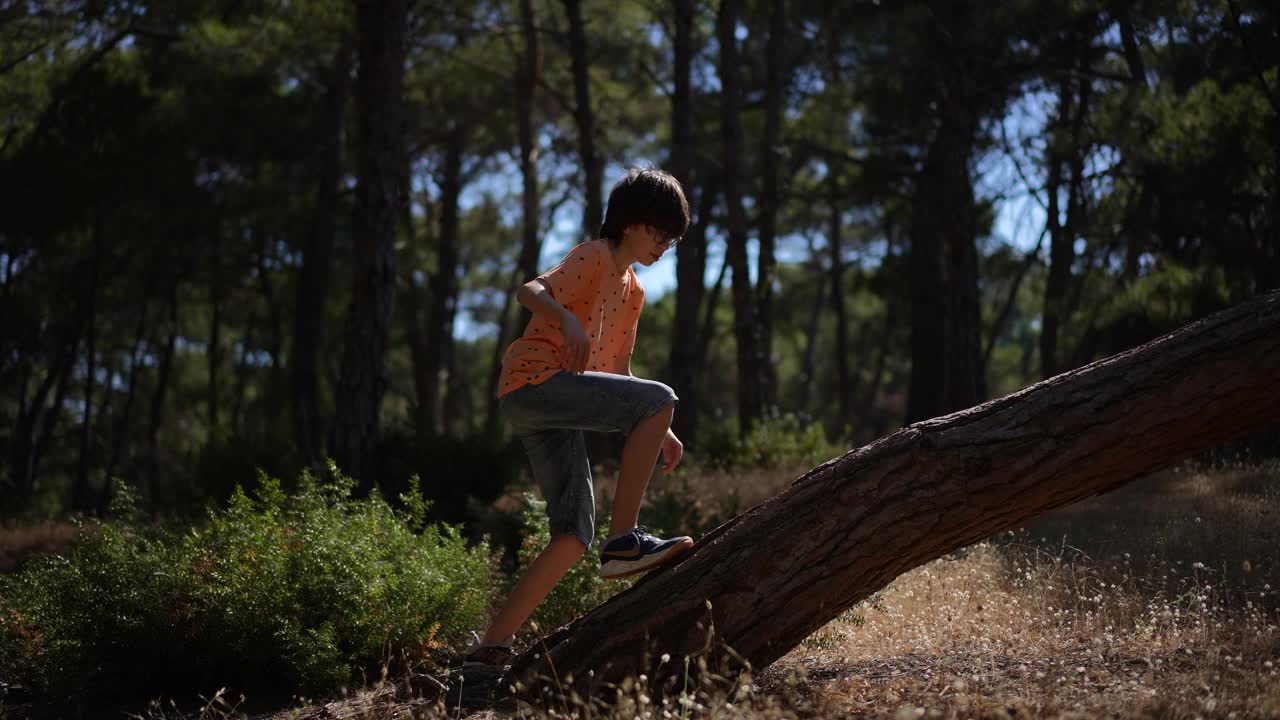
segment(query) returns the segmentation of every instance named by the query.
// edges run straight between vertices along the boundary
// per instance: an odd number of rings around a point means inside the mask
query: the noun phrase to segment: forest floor
[[[733,717],[1050,718],[1127,717],[1176,718],[1280,718],[1280,463],[1203,470],[1184,465],[1077,504],[906,573],[869,600],[851,608],[759,674],[658,702],[639,685],[612,709],[585,715],[648,720]],[[387,684],[324,703],[301,703],[271,712],[245,712],[245,706],[217,699],[200,710],[152,708],[143,717],[254,717],[262,720],[433,717],[467,718],[562,717],[576,713],[564,706],[479,709],[472,703],[421,700],[406,684]],[[747,506],[781,488],[792,475],[706,477],[689,485],[712,498],[731,482]]]
[[[650,719],[734,717],[1049,718],[1132,717],[1169,718],[1280,718],[1280,469],[1276,463],[1205,470],[1184,465],[1075,505],[904,574],[869,601],[850,609],[748,682],[691,693],[687,700],[652,701],[641,687],[603,716]],[[564,707],[468,711],[465,705],[415,703],[387,686],[336,702],[273,713],[271,719],[442,716],[477,719],[566,715]],[[773,479],[756,478],[743,499],[751,502],[778,489]],[[714,495],[732,478],[723,477],[689,485]]]

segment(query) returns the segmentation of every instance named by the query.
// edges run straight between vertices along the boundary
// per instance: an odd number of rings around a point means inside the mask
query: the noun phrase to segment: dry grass
[[[806,640],[771,669],[775,676],[788,676],[820,715],[855,714],[907,717],[1093,717],[1098,715],[1152,717],[1280,717],[1280,635],[1275,594],[1280,529],[1266,521],[1280,498],[1280,468],[1273,466],[1206,471],[1185,468],[1158,475],[1043,518],[1022,532],[1008,534],[903,574],[881,593],[875,603],[863,603]]]
[[[56,553],[63,554],[70,551],[78,542],[79,527],[71,522],[63,520],[41,520],[36,522],[16,524],[0,528],[0,573],[14,571],[24,559],[41,554]]]

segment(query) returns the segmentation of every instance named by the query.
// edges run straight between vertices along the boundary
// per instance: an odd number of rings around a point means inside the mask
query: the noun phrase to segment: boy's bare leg
[[[658,457],[662,442],[671,424],[674,412],[674,402],[666,406],[653,415],[638,423],[627,438],[622,454],[611,519],[610,538],[636,527],[641,501]]]
[[[501,642],[515,633],[538,605],[549,593],[554,586],[582,555],[586,549],[581,540],[572,535],[559,535],[552,538],[550,543],[529,566],[514,588],[483,638],[483,642]]]

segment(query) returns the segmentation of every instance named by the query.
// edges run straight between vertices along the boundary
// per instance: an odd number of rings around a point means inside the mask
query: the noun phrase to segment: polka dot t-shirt
[[[549,289],[554,299],[576,316],[592,345],[586,369],[604,372],[625,372],[633,351],[638,320],[644,303],[644,289],[634,271],[629,267],[619,275],[606,240],[592,240],[577,245],[555,266],[538,276]],[[559,322],[533,315],[522,336],[509,345],[504,357],[497,395],[501,396],[526,384],[539,384],[566,367],[560,359],[563,336]]]

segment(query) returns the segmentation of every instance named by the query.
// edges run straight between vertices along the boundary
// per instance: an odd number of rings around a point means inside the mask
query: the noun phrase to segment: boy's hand
[[[663,474],[668,474],[677,467],[681,460],[683,452],[683,444],[669,428],[661,444],[661,452],[663,460],[662,470]]]
[[[560,360],[569,371],[576,373],[580,373],[585,371],[590,356],[590,342],[578,319],[569,312],[565,312],[560,323],[563,336],[563,341]]]

